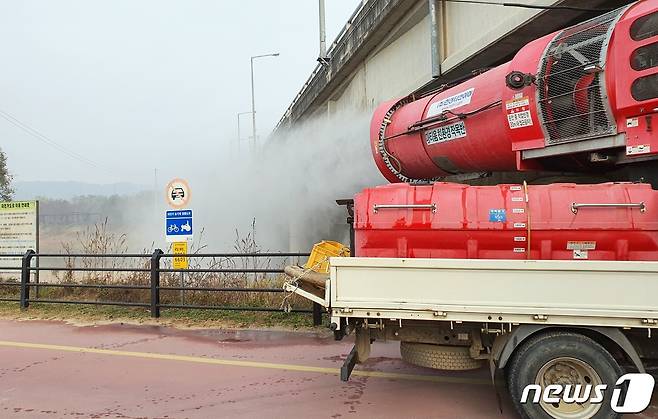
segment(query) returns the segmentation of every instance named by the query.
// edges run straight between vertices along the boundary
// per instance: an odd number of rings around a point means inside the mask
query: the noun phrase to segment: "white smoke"
[[[218,250],[230,249],[233,244],[236,229],[243,233],[249,231],[252,220],[256,221],[256,240],[264,249],[277,250],[307,251],[315,242],[325,239],[347,241],[346,209],[337,205],[335,199],[350,198],[365,187],[386,183],[374,164],[369,145],[369,114],[344,112],[330,117],[324,116],[306,121],[285,132],[279,132],[255,153],[243,146],[240,154],[233,152],[218,160],[210,174],[193,182],[196,230],[205,227],[205,239],[211,249]]]
[[[308,251],[314,243],[323,240],[335,240],[347,243],[349,229],[346,223],[346,209],[335,204],[336,199],[348,199],[364,188],[386,183],[376,167],[371,154],[369,142],[369,114],[358,112],[346,112],[310,119],[272,137],[255,153],[247,140],[242,141],[240,153],[235,139],[226,139],[219,144],[220,151],[208,149],[192,149],[188,158],[196,164],[193,169],[175,170],[189,181],[192,191],[189,208],[194,210],[195,246],[205,245],[203,252],[234,251],[237,230],[242,238],[250,233],[255,219],[255,242],[266,251]],[[104,198],[89,196],[69,201],[74,211],[98,213],[101,221],[108,217],[110,231],[119,234],[125,234],[130,251],[139,251],[153,247],[167,249],[168,245],[165,241],[164,214],[167,209],[164,197],[165,183],[170,179],[159,179],[161,188],[149,193]],[[85,226],[69,227],[51,234],[53,243],[44,243],[44,250],[61,251],[59,242],[70,242],[79,251],[75,232],[84,231]],[[176,160],[167,163],[176,167]],[[51,212],[56,202],[49,205]]]

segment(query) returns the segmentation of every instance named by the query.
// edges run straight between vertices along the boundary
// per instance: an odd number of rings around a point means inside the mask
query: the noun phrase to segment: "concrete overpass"
[[[507,60],[527,42],[564,27],[593,17],[604,12],[576,10],[582,8],[604,10],[618,7],[631,2],[627,0],[518,0],[519,3],[534,6],[550,6],[555,8],[540,9],[469,3],[452,0],[435,0],[435,13],[430,13],[431,0],[363,0],[328,51],[330,59],[327,65],[318,65],[286,111],[277,126],[277,130],[292,126],[312,116],[330,115],[346,110],[370,111],[382,101],[414,92],[428,90],[483,68],[494,66]],[[435,58],[434,75],[432,61],[433,53]]]

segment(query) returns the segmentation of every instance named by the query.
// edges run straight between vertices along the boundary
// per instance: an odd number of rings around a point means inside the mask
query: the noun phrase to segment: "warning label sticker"
[[[588,250],[573,250],[573,259],[588,259]]]
[[[448,97],[431,104],[429,108],[426,116],[427,118],[441,114],[445,111],[454,109],[465,105],[470,104],[474,91],[474,87],[469,89],[452,96]]]
[[[507,116],[509,125],[511,129],[521,128],[533,125],[531,114],[529,110],[525,110],[527,111],[522,111],[514,113],[509,113]]]
[[[517,108],[521,108],[525,106],[529,106],[529,98],[526,96],[521,98],[512,100],[506,101],[506,110],[511,110]]]
[[[567,250],[595,250],[596,248],[596,241],[568,241],[566,246]]]
[[[489,221],[492,222],[506,222],[507,220],[506,214],[506,210],[504,209],[490,209],[489,212]]]
[[[626,124],[627,128],[631,128],[638,127],[639,125],[639,120],[636,116],[635,118],[629,118],[626,120]]]
[[[650,153],[651,149],[649,144],[642,144],[644,145],[628,146],[627,145],[626,151],[626,155],[633,155]]]
[[[521,97],[516,97],[513,99],[505,102],[505,108],[507,112],[507,117],[510,129],[516,129],[533,125],[532,116],[529,109],[530,101],[528,96]]]
[[[449,141],[460,138],[466,137],[467,134],[465,125],[463,121],[462,121],[449,125],[443,126],[430,130],[426,132],[426,141],[427,145],[430,145]]]

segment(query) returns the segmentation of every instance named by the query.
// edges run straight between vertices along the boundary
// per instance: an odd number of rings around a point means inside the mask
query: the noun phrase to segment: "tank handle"
[[[422,209],[431,210],[432,213],[436,213],[437,209],[436,203],[432,203],[430,204],[377,204],[373,205],[373,212],[376,213],[380,210],[385,209]]]
[[[646,206],[644,202],[637,203],[571,203],[571,211],[575,214],[577,214],[580,208],[639,208],[643,214],[646,210]]]

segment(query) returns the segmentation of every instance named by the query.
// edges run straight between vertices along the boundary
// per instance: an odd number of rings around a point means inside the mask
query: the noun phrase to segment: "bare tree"
[[[7,159],[5,154],[0,148],[0,201],[9,201],[12,199],[14,191],[11,185],[13,177],[12,177],[7,168]]]

